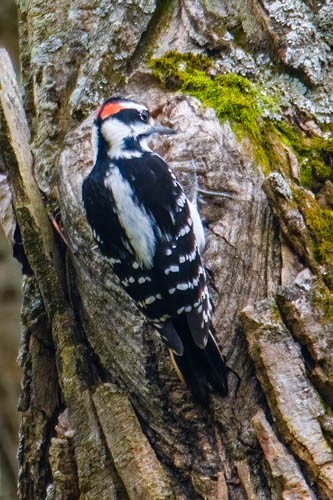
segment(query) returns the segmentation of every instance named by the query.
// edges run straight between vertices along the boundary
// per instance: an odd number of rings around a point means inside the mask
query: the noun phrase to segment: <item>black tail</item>
[[[212,333],[210,333],[206,347],[202,349],[195,344],[193,340],[185,317],[180,316],[173,321],[178,334],[180,337],[184,346],[184,355],[178,356],[170,350],[171,356],[175,365],[178,374],[180,373],[192,393],[194,398],[200,403],[204,405],[208,403],[208,398],[209,394],[212,390],[218,393],[222,396],[228,395],[227,375],[228,371],[222,355],[217,345]]]

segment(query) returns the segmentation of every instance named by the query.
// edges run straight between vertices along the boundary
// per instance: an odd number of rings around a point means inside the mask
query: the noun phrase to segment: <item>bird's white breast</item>
[[[137,261],[144,267],[148,269],[152,268],[154,255],[156,250],[156,241],[153,228],[154,222],[151,217],[142,206],[135,201],[135,195],[129,183],[121,174],[118,166],[112,166],[104,182],[106,188],[111,190],[114,201],[116,205],[118,218],[121,225],[126,234],[131,246],[135,253]]]

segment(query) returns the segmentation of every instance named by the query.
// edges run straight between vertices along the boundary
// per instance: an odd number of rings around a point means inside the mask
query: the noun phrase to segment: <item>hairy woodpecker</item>
[[[174,174],[163,159],[148,148],[147,139],[153,134],[171,134],[173,130],[153,123],[146,106],[123,98],[111,98],[102,105],[95,115],[92,137],[95,154],[95,165],[83,184],[83,200],[86,213],[94,237],[103,255],[107,258],[125,290],[135,302],[138,308],[155,327],[168,347],[176,370],[181,380],[186,382],[196,399],[203,403],[207,401],[209,387],[223,395],[227,394],[227,370],[211,330],[211,308],[204,269],[200,254],[204,244],[204,233],[200,217],[194,205],[189,201]]]

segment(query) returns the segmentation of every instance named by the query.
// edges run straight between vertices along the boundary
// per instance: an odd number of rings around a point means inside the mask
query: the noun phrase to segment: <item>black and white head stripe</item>
[[[95,152],[95,159],[105,148],[110,158],[122,158],[129,159],[141,156],[143,151],[151,151],[146,144],[146,139],[154,133],[165,133],[163,134],[175,133],[172,129],[160,126],[151,119],[148,110],[145,106],[129,100],[121,98],[113,98],[104,103],[97,112],[93,127],[92,136],[93,148]]]

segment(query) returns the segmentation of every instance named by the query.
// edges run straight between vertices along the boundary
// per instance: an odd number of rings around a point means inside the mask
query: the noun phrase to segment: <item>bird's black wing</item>
[[[156,241],[156,246],[153,265],[151,273],[154,277],[158,299],[145,307],[145,313],[154,320],[155,324],[165,323],[164,334],[168,337],[170,325],[166,320],[185,313],[195,343],[201,348],[206,345],[210,316],[210,305],[204,270],[201,259],[188,202],[182,188],[172,172],[167,165],[159,156],[152,154],[147,154],[135,161],[122,161],[123,174],[133,188],[137,204],[143,207],[151,218]],[[136,284],[132,283],[132,288],[136,289]]]

